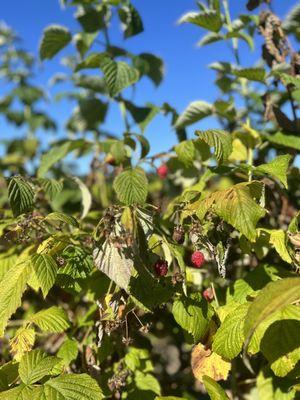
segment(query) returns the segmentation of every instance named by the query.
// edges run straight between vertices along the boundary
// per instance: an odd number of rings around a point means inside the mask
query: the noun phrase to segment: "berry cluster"
[[[191,259],[192,265],[196,268],[201,268],[201,267],[205,261],[205,259],[204,254],[200,251],[196,250],[198,251],[193,252],[192,257],[191,255]]]
[[[162,277],[167,275],[168,271],[168,262],[164,260],[161,259],[157,261],[156,262],[154,265],[154,269],[157,275],[157,276]]]

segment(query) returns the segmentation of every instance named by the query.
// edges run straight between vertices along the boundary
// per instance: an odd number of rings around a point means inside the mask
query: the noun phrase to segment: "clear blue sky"
[[[176,25],[176,20],[185,12],[196,9],[195,0],[133,0],[134,4],[139,11],[143,19],[145,31],[141,34],[126,40],[123,46],[135,53],[144,52],[151,52],[163,58],[166,66],[166,76],[160,87],[156,88],[145,78],[139,83],[135,102],[141,105],[148,100],[160,106],[165,100],[181,111],[193,100],[213,101],[216,97],[217,91],[213,84],[215,73],[206,67],[215,60],[232,60],[231,52],[226,45],[217,43],[201,48],[196,48],[196,43],[203,34],[203,30],[198,27],[186,24],[180,26]],[[1,2],[1,18],[19,34],[23,41],[24,48],[37,55],[39,41],[43,30],[48,24],[56,23],[68,26],[74,33],[78,29],[77,24],[73,16],[74,8],[61,9],[58,0],[12,0]],[[151,142],[153,153],[166,150],[175,143],[175,137],[170,126],[169,119],[159,115],[149,126],[145,134]],[[39,65],[36,82],[42,86],[48,85],[49,78],[58,72],[66,72],[65,68],[60,64],[60,55],[51,60]],[[70,113],[72,107],[67,101],[54,104],[50,103],[45,107],[50,114],[59,124],[59,137],[65,133],[63,125]],[[117,114],[117,110],[113,109],[108,117],[107,128],[115,134],[122,133],[123,128],[122,123]],[[285,15],[297,2],[296,0],[273,0],[274,11],[281,16]],[[243,65],[250,66],[259,58],[259,50],[251,54],[246,45],[241,44],[241,57]],[[230,7],[234,17],[241,13],[246,13],[246,0],[230,0]],[[189,129],[191,136],[196,127],[200,129],[216,127],[216,122],[212,119],[205,119]],[[6,138],[14,130],[11,126],[7,126],[4,121],[0,119],[0,138]],[[115,28],[112,33],[111,40],[114,44],[122,45],[122,36],[119,28]],[[39,132],[39,136],[44,143],[56,139],[54,134]],[[70,53],[70,48],[63,53]],[[0,88],[0,96],[4,90]],[[49,96],[53,96],[50,89]]]

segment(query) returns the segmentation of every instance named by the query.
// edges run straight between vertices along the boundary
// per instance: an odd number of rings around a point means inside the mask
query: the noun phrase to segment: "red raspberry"
[[[191,261],[194,267],[197,268],[201,268],[201,267],[205,261],[205,258],[202,252],[200,251],[196,251],[192,254],[191,259]]]
[[[208,288],[204,290],[202,294],[205,299],[209,302],[213,300],[214,296],[213,292],[211,288]]]
[[[166,178],[168,174],[168,168],[166,164],[164,164],[160,165],[157,169],[157,172],[158,176],[162,179]]]
[[[168,265],[167,261],[159,259],[154,265],[154,268],[157,275],[161,277],[167,275],[168,271]]]

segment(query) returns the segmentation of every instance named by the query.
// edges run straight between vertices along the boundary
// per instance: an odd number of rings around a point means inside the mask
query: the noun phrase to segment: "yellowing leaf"
[[[202,219],[209,210],[213,211],[243,234],[251,241],[255,240],[256,236],[255,228],[258,220],[264,216],[265,212],[263,208],[258,205],[256,201],[260,196],[262,187],[260,183],[256,181],[252,181],[251,183],[243,183],[237,184],[228,189],[216,191],[199,203],[199,208],[197,212],[198,217]]]
[[[24,261],[18,263],[7,272],[0,283],[0,337],[3,336],[5,327],[6,327],[8,321],[11,316],[21,304],[22,295],[26,288],[26,283],[31,273],[31,266],[29,262]]]
[[[205,349],[205,346],[200,343],[195,346],[192,352],[192,356],[191,363],[193,373],[196,378],[202,382],[204,375],[208,376],[216,381],[222,380],[226,380],[228,376],[231,366],[230,362],[226,361],[220,356],[211,350],[209,349]]]
[[[11,351],[17,361],[19,361],[25,352],[27,352],[31,350],[34,344],[35,338],[35,332],[33,329],[23,328],[23,327],[18,329],[15,335],[10,341],[10,343]]]
[[[251,305],[248,311],[245,322],[244,331],[246,339],[246,345],[248,344],[256,328],[267,318],[287,305],[292,303],[300,299],[300,278],[285,278],[275,282],[271,282],[264,287]]]

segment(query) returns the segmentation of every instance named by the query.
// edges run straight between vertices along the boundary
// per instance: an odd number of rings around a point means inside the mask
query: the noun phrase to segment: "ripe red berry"
[[[211,288],[208,288],[204,290],[202,294],[205,299],[209,302],[213,300],[214,296],[213,292]]]
[[[163,277],[161,276],[166,276],[168,271],[168,265],[167,261],[163,260],[159,259],[161,260],[156,261],[155,265],[154,263],[154,268],[157,275],[158,276]]]
[[[197,268],[201,268],[201,267],[205,261],[205,258],[202,252],[200,251],[196,251],[192,254],[191,259],[191,261],[194,267]]]
[[[157,169],[157,172],[158,176],[162,179],[166,178],[166,177],[168,173],[168,168],[166,164],[164,164],[160,165]]]

